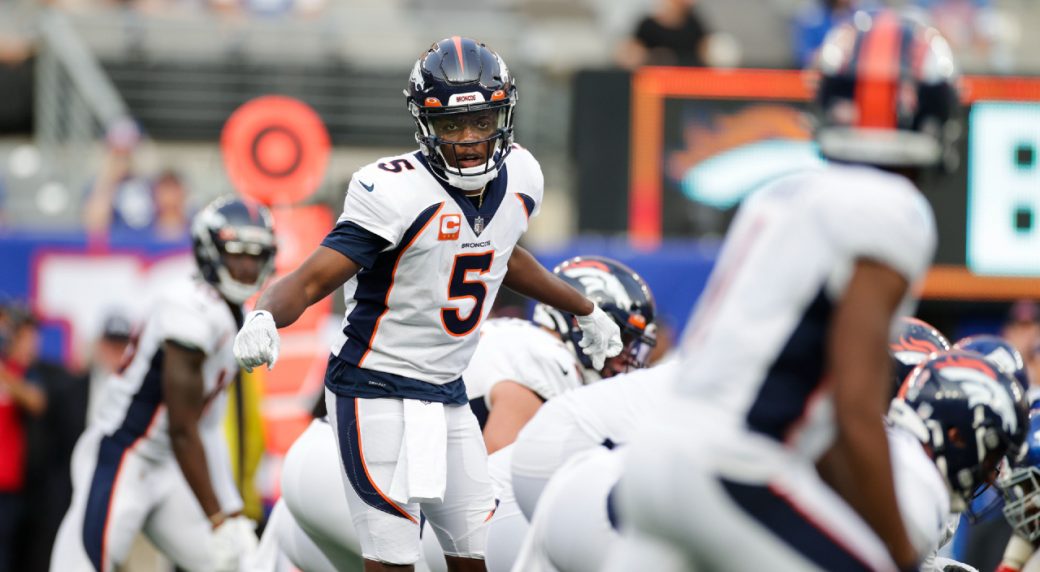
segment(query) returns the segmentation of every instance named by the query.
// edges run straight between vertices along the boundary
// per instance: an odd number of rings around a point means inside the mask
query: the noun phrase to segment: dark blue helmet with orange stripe
[[[896,326],[892,331],[889,340],[889,353],[892,359],[893,375],[893,383],[892,396],[895,396],[903,382],[916,366],[923,362],[933,354],[950,350],[950,344],[946,337],[933,326],[915,317],[899,317]]]
[[[819,74],[815,98],[818,122],[815,136],[823,156],[836,161],[874,165],[881,167],[924,167],[954,163],[953,143],[959,134],[959,126],[955,119],[959,106],[957,88],[959,74],[951,49],[939,32],[916,17],[888,10],[873,13],[856,12],[850,21],[831,29],[817,54],[815,67]]]
[[[483,44],[471,39],[454,36],[435,43],[414,65],[405,94],[408,108],[417,126],[416,140],[435,174],[453,186],[466,190],[478,190],[494,179],[511,149],[513,141],[514,108],[517,101],[517,91],[514,80],[502,58]],[[492,112],[488,135],[479,141],[462,144],[445,139],[444,125],[450,125],[450,118],[462,118],[464,114],[486,114]],[[471,148],[476,144],[482,145],[484,164],[462,167],[459,160],[467,146]]]
[[[619,355],[608,359],[601,370],[595,370],[589,357],[582,352],[578,344],[582,336],[574,316],[544,304],[536,304],[533,320],[538,324],[558,332],[584,367],[587,381],[608,377],[632,369],[645,367],[652,347],[656,345],[656,306],[652,292],[641,276],[620,261],[598,256],[577,256],[564,261],[553,270],[554,274],[572,286],[610,315],[621,330],[624,348]]]
[[[195,258],[202,277],[216,288],[225,299],[236,304],[241,304],[258,291],[274,270],[276,245],[271,214],[265,206],[233,196],[225,196],[214,200],[195,216],[192,226],[192,235]],[[250,255],[258,258],[259,268],[255,280],[247,283],[236,279],[228,268],[227,255]]]
[[[951,493],[951,510],[961,513],[980,488],[993,482],[999,464],[1005,455],[1013,463],[1024,456],[1026,435],[1029,427],[1028,410],[1025,396],[1018,384],[981,354],[960,350],[953,350],[934,356],[918,366],[905,382],[898,397],[892,401],[888,414],[888,420],[915,435],[929,450]]]

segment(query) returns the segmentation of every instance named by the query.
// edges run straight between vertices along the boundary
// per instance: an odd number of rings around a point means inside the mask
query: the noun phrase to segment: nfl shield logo
[[[481,216],[477,216],[474,221],[473,228],[475,234],[480,235],[484,228],[484,224],[485,224],[484,220]]]

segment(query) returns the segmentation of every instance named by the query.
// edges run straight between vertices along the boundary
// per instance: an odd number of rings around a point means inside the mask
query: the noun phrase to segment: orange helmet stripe
[[[452,40],[454,43],[455,48],[460,67],[460,74],[465,72],[464,66],[463,51],[462,44],[462,40],[460,36],[452,36]]]
[[[862,127],[883,128],[894,128],[896,124],[896,90],[899,73],[899,54],[902,32],[899,19],[892,11],[884,11],[877,15],[872,28],[865,36],[856,72],[857,78],[855,94],[859,117],[858,125]]]

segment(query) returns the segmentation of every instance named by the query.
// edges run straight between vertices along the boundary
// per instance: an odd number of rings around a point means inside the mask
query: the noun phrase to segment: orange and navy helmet
[[[903,316],[898,318],[897,324],[891,333],[889,341],[889,353],[892,358],[893,377],[893,397],[904,381],[917,365],[925,361],[933,354],[949,350],[951,346],[948,340],[938,329],[924,321],[916,318]]]
[[[405,93],[408,108],[417,128],[415,137],[434,174],[451,185],[466,190],[478,190],[495,178],[512,147],[513,137],[514,110],[517,100],[517,90],[514,80],[502,58],[483,44],[468,38],[454,36],[437,42],[414,64]],[[432,118],[486,111],[496,110],[497,125],[494,134],[480,143],[488,145],[487,160],[484,165],[465,168],[451,166],[444,156],[444,146],[459,145],[443,140],[435,129]]]
[[[897,399],[893,400],[887,416],[890,422],[907,430],[929,447],[936,465],[948,485],[951,495],[951,508],[959,512],[965,510],[969,501],[985,486],[994,480],[998,466],[1005,455],[1013,464],[1026,454],[1025,442],[1029,426],[1028,410],[1024,393],[1015,381],[981,354],[962,350],[952,350],[931,357],[916,368],[906,381]]]
[[[815,100],[817,116],[816,140],[824,157],[836,161],[888,167],[928,167],[950,162],[955,156],[952,145],[960,130],[955,118],[958,112],[958,69],[949,45],[939,32],[916,17],[891,10],[856,12],[849,22],[837,26],[830,31],[817,54],[815,68],[818,73]]]
[[[584,367],[586,381],[594,381],[598,378],[606,378],[625,371],[645,367],[651,350],[656,344],[656,305],[652,292],[642,277],[626,265],[616,260],[598,256],[577,256],[563,261],[552,272],[594,302],[613,319],[620,329],[624,348],[616,358],[609,358],[601,370],[595,370],[588,356],[581,351],[579,344],[582,334],[573,315],[544,304],[536,304],[532,321],[558,333]]]

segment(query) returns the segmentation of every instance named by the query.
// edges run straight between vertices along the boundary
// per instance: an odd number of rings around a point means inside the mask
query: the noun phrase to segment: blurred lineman
[[[882,420],[891,390],[888,339],[895,315],[908,314],[916,302],[910,286],[924,276],[935,248],[936,234],[932,210],[909,177],[948,158],[955,130],[949,123],[957,107],[956,68],[947,44],[934,29],[887,10],[834,29],[820,51],[816,101],[821,119],[815,137],[830,166],[784,177],[746,199],[732,224],[717,263],[683,340],[674,409],[631,446],[617,496],[620,519],[633,529],[634,543],[653,542],[669,546],[701,566],[717,570],[911,570],[923,556],[913,545],[898,511],[889,446]],[[639,552],[627,551],[619,563],[637,566]]]
[[[565,261],[554,269],[555,274],[602,308],[620,328],[624,347],[621,353],[607,360],[598,369],[580,349],[581,334],[574,316],[543,304],[536,305],[532,321],[505,318],[490,320],[482,330],[479,343],[463,376],[471,406],[481,425],[489,455],[513,442],[521,429],[535,414],[544,403],[568,391],[630,370],[643,368],[655,343],[655,302],[650,289],[638,274],[617,260],[595,256],[578,256]]]
[[[235,356],[247,368],[277,361],[279,328],[292,323],[309,306],[343,285],[347,308],[342,334],[333,346],[325,378],[327,407],[340,452],[349,504],[368,570],[409,567],[420,558],[419,529],[420,508],[436,533],[452,570],[483,570],[486,523],[494,507],[484,444],[461,377],[476,347],[477,335],[501,285],[576,316],[582,347],[597,368],[623,349],[619,329],[609,315],[564,281],[549,272],[516,243],[539,208],[544,188],[540,167],[530,153],[513,143],[513,116],[517,95],[513,79],[502,59],[482,44],[458,36],[436,42],[414,65],[406,92],[407,103],[417,127],[418,152],[382,159],[359,170],[351,180],[340,221],[303,265],[267,290],[235,339]]]
[[[950,510],[963,511],[979,486],[990,484],[1005,453],[1015,458],[1022,450],[1026,418],[1024,395],[1012,378],[978,353],[957,351],[932,356],[907,384],[900,397],[892,401],[887,428],[899,508],[914,547],[921,553],[933,552],[944,541]],[[598,446],[575,456],[555,473],[542,495],[516,569],[527,571],[589,572],[602,570],[612,561],[611,550],[620,537],[617,528],[622,525],[613,507],[612,492],[622,470],[627,448],[621,447],[611,450]],[[644,550],[639,556],[650,570],[686,569],[689,564],[680,552]],[[967,572],[971,567],[943,559],[926,562],[920,570],[956,570]],[[947,439],[957,434],[971,436],[965,439]],[[570,394],[576,398],[585,391]]]
[[[170,284],[148,316],[127,365],[108,381],[95,419],[80,438],[72,459],[73,501],[63,521],[53,551],[51,571],[88,570],[110,572],[123,566],[135,534],[141,531],[178,566],[192,571],[239,571],[240,559],[257,545],[252,522],[238,514],[243,504],[233,481],[222,424],[226,400],[225,389],[238,374],[231,343],[243,316],[242,303],[257,291],[274,269],[275,242],[270,214],[264,207],[234,198],[221,198],[208,205],[193,221],[194,253],[201,275]]]
[[[521,427],[538,411],[542,404],[584,384],[644,367],[647,355],[654,342],[652,333],[655,305],[649,288],[638,274],[616,260],[593,256],[578,256],[561,263],[553,272],[602,307],[621,329],[625,347],[620,355],[608,360],[597,370],[577,346],[580,337],[574,317],[540,305],[534,313],[541,327],[530,321],[508,318],[490,319],[483,329],[474,355],[463,374],[471,406],[484,429],[485,441],[489,452],[499,451],[490,457],[496,513],[488,522],[492,528],[500,517],[517,512],[509,484],[509,458],[502,447],[512,443]],[[336,447],[329,422],[317,419],[292,446],[283,466],[282,494],[284,507],[265,532],[258,569],[279,571],[269,545],[275,542],[293,564],[307,570],[324,570],[351,559],[361,549],[355,531],[341,524],[350,511],[337,476],[321,472]],[[425,540],[432,532],[429,526],[424,531],[424,549],[431,568],[435,568],[442,552]]]

